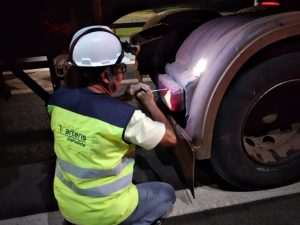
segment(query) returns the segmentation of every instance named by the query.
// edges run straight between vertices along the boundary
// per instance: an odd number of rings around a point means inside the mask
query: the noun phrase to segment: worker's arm
[[[167,147],[174,146],[177,142],[176,136],[173,128],[169,121],[161,111],[158,107],[154,99],[153,93],[152,92],[138,91],[136,95],[137,100],[140,102],[149,113],[152,119],[159,122],[163,123],[165,125],[166,131],[161,141],[160,140],[160,145]]]

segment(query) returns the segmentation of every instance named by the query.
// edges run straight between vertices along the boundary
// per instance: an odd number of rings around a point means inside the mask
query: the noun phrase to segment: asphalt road
[[[234,206],[221,208],[213,210],[209,210],[201,213],[197,213],[187,214],[179,217],[175,217],[169,218],[167,224],[170,225],[300,225],[300,216],[299,212],[300,208],[300,194],[299,194],[287,195],[279,197],[266,200],[252,202]]]

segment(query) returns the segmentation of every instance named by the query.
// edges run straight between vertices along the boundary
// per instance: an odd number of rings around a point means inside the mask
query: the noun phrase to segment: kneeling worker
[[[54,147],[57,158],[56,169],[54,181],[54,191],[60,211],[65,219],[72,223],[80,225],[109,225],[120,224],[124,225],[141,224],[152,224],[158,219],[165,215],[172,207],[176,199],[175,192],[171,185],[161,182],[152,182],[133,185],[132,180],[134,160],[125,155],[136,145],[149,150],[160,144],[167,147],[177,144],[173,128],[167,119],[157,106],[151,92],[139,90],[138,86],[131,86],[124,95],[135,96],[150,114],[151,118],[135,108],[112,97],[112,94],[118,90],[124,77],[124,53],[119,39],[107,26],[94,26],[80,29],[72,38],[69,51],[70,60],[73,65],[68,76],[69,82],[73,76],[77,81],[77,85],[62,87],[55,91],[48,102],[48,110],[51,120],[51,128],[54,134]],[[75,75],[79,73],[79,80]]]

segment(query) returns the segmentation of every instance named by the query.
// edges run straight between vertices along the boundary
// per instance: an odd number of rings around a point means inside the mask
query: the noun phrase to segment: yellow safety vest
[[[105,94],[96,94],[91,92],[86,89],[73,89],[59,88],[51,97],[47,108],[51,118],[51,128],[54,134],[54,147],[57,158],[57,162],[54,183],[54,193],[57,200],[60,211],[65,218],[71,222],[82,225],[109,225],[118,224],[126,219],[135,209],[138,203],[138,193],[136,187],[132,183],[132,179],[134,160],[123,157],[132,146],[123,140],[124,131],[134,111],[133,107],[118,101]]]

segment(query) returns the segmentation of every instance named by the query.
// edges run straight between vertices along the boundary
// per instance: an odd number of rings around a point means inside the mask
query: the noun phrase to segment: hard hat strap
[[[116,85],[115,85],[113,76],[111,67],[109,66],[106,67],[106,68],[108,75],[109,87],[112,92],[115,92],[116,90]]]

